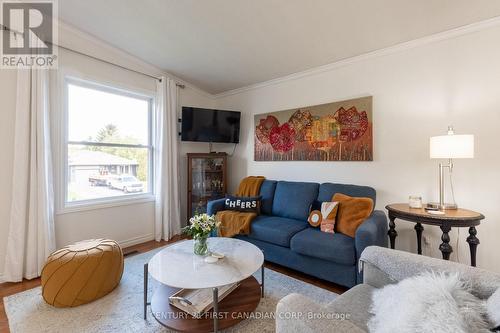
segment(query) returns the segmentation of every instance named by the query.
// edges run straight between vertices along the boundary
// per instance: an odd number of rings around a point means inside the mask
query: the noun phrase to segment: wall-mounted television
[[[182,107],[182,122],[181,141],[209,142],[228,143],[239,143],[240,121],[241,112],[200,108],[190,107]]]

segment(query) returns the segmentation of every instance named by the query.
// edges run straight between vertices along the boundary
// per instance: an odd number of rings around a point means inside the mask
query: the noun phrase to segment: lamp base
[[[432,209],[445,210],[454,210],[458,209],[458,206],[456,204],[450,203],[446,203],[442,205],[436,202],[430,202],[432,203],[427,203],[427,207]]]

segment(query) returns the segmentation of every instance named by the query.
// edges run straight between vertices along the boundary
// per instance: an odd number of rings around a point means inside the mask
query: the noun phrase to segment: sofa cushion
[[[251,222],[251,231],[248,237],[259,240],[286,247],[290,247],[290,239],[298,232],[305,229],[307,225],[305,221],[301,221],[285,218],[273,216],[259,215]]]
[[[261,214],[272,215],[273,200],[275,192],[277,181],[271,180],[264,180],[264,181],[261,186],[260,190],[261,202]]]
[[[330,261],[340,264],[351,265],[355,265],[356,261],[355,254],[355,246],[354,239],[345,235],[338,233],[330,233],[322,232],[316,228],[312,228],[308,227],[308,228],[297,233],[293,236],[290,242],[290,247],[292,251],[305,255]]]
[[[318,195],[319,184],[315,183],[299,182],[278,181],[273,202],[272,215],[299,220],[307,221],[311,205]]]
[[[354,197],[367,197],[372,199],[375,207],[376,199],[376,191],[372,187],[355,185],[344,184],[326,183],[322,183],[319,187],[319,193],[317,199],[320,202],[331,201],[333,194],[340,193]],[[321,205],[319,202],[319,208]],[[315,204],[318,205],[318,203]]]

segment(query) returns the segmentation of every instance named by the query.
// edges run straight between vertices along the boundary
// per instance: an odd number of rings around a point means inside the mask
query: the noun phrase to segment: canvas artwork
[[[373,161],[372,96],[360,98],[307,107],[255,115],[255,139],[254,160],[259,161]]]

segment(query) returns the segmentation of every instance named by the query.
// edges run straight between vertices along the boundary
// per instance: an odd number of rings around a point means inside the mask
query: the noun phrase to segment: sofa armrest
[[[366,247],[374,245],[378,246],[387,247],[388,245],[387,233],[388,231],[388,223],[387,218],[384,212],[379,210],[375,210],[358,228],[356,231],[355,236],[356,258],[360,258],[362,253]]]
[[[477,296],[481,298],[488,298],[500,285],[500,274],[488,271],[478,268],[450,261],[428,257],[411,253],[374,246],[370,246],[365,249],[361,256],[360,261],[362,262],[365,280],[364,282],[378,288],[389,283],[396,283],[406,278],[415,276],[427,271],[450,273],[459,273],[462,279],[466,280],[470,284],[472,292]]]
[[[343,332],[361,333],[365,332],[347,319],[342,319],[341,314],[337,314],[331,311],[328,307],[316,303],[303,295],[292,293],[280,300],[277,305],[275,318],[276,324],[276,333],[322,333]]]
[[[387,237],[388,225],[387,218],[384,212],[376,209],[357,229],[355,235],[355,242],[356,258],[359,259],[366,247],[374,245],[384,247],[388,247],[388,241]],[[363,279],[363,274],[357,266],[357,283],[362,283]]]
[[[207,214],[210,215],[214,215],[219,211],[224,210],[225,206],[225,198],[220,198],[222,199],[213,200],[208,202],[207,205]]]

